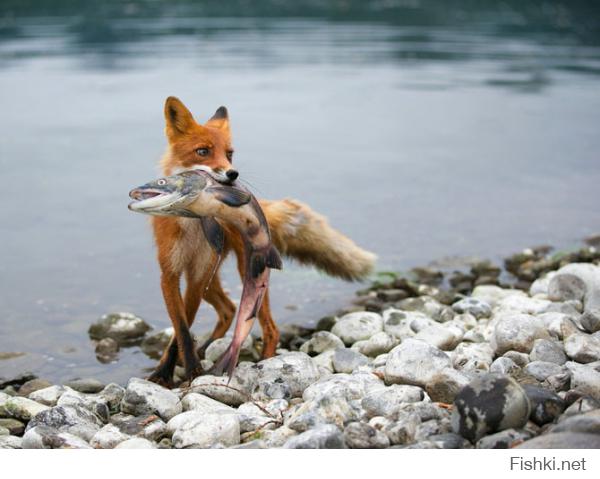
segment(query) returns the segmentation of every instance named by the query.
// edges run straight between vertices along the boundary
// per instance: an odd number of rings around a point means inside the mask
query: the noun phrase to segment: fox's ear
[[[166,129],[167,137],[170,139],[174,138],[189,131],[195,123],[195,122],[191,113],[179,99],[171,96],[166,99],[164,110],[166,125]]]
[[[229,117],[227,108],[224,106],[220,106],[206,124],[213,127],[221,129],[229,129]]]

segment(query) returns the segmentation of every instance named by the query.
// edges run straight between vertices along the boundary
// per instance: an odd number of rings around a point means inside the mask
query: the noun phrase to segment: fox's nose
[[[239,176],[239,172],[237,170],[233,169],[229,169],[226,173],[227,178],[231,181],[235,181],[238,177]]]

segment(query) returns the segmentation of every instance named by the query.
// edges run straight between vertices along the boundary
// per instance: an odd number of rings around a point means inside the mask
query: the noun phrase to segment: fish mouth
[[[133,211],[149,214],[163,215],[168,213],[169,208],[182,202],[185,197],[178,192],[170,192],[149,188],[137,188],[130,191],[129,195],[134,201],[128,204],[128,208]]]

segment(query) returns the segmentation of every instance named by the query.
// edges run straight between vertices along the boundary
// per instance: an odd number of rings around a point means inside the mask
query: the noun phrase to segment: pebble
[[[287,440],[283,447],[289,449],[341,449],[346,448],[343,434],[336,426],[330,425],[320,425],[315,428],[302,433]]]
[[[173,447],[178,448],[209,448],[217,444],[221,444],[225,446],[233,446],[240,443],[240,426],[238,418],[235,414],[205,413],[197,416],[190,416],[188,420],[179,426],[174,432],[172,438]]]
[[[392,423],[385,427],[383,431],[388,437],[392,445],[403,445],[413,443],[417,432],[417,429],[421,422],[420,418],[414,414],[409,414],[396,422]]]
[[[577,391],[583,395],[588,395],[595,399],[600,401],[600,372],[587,365],[582,365],[575,362],[568,362],[564,364],[571,374],[571,388]]]
[[[386,448],[390,446],[389,438],[382,432],[378,430],[366,423],[358,422],[352,422],[345,427],[344,432],[344,441],[349,449],[377,449]]]
[[[548,339],[549,335],[545,329],[543,321],[536,317],[528,314],[504,314],[497,318],[491,342],[496,355],[501,355],[508,351],[513,350],[521,352],[528,353],[532,350],[534,343],[536,339]]]
[[[3,428],[7,430],[7,434],[19,436],[23,434],[25,428],[25,424],[18,420],[11,418],[0,418],[0,428]]]
[[[28,381],[21,385],[18,391],[18,396],[28,397],[32,393],[38,390],[46,388],[52,385],[51,383],[43,379],[36,378]]]
[[[90,326],[88,330],[88,334],[92,339],[99,340],[109,337],[115,340],[121,345],[134,343],[141,340],[143,337],[151,328],[144,320],[130,313],[121,312],[117,313],[113,313],[102,316],[98,321]]]
[[[421,340],[439,349],[446,351],[454,349],[461,340],[463,336],[462,332],[459,330],[451,330],[451,329],[440,325],[436,323],[422,329],[415,335],[414,339]]]
[[[28,429],[23,437],[22,446],[23,449],[88,449],[92,447],[83,439],[67,432],[62,432],[57,429],[48,426],[40,425]]]
[[[555,421],[563,412],[566,406],[565,401],[554,392],[547,389],[530,385],[523,385],[523,388],[529,400],[531,409],[530,418],[533,422],[539,426]]]
[[[28,421],[39,413],[49,409],[48,406],[38,403],[30,399],[22,397],[11,397],[0,406],[0,417],[10,417],[24,421]]]
[[[361,406],[365,411],[368,418],[379,416],[392,417],[401,407],[405,403],[422,401],[425,395],[423,389],[417,386],[405,385],[397,385],[395,384],[388,387],[378,388],[364,396],[361,401]]]
[[[351,373],[359,367],[368,364],[369,361],[367,357],[360,353],[352,349],[343,348],[335,350],[332,360],[334,371],[338,373]]]
[[[414,318],[420,318],[429,319],[428,317],[421,313],[402,311],[394,308],[383,311],[384,331],[397,340],[403,340],[406,338],[412,337],[415,335],[414,331],[410,328],[410,324]]]
[[[467,374],[476,373],[487,372],[492,364],[494,355],[492,347],[487,343],[460,343],[451,354],[452,362],[453,366],[460,371]]]
[[[449,367],[442,370],[430,378],[426,385],[426,391],[432,401],[440,402],[452,405],[457,395],[469,382],[470,378],[466,375],[455,369]]]
[[[215,363],[218,361],[225,352],[231,343],[232,339],[231,337],[224,337],[212,341],[206,349],[205,352],[204,358]],[[240,356],[241,360],[251,359],[255,361],[259,359],[259,354],[254,348],[253,339],[251,335],[248,335],[245,339],[240,350]]]
[[[534,378],[538,381],[543,382],[547,380],[551,376],[552,376],[564,373],[565,371],[564,367],[554,363],[541,361],[533,361],[525,365],[524,372]]]
[[[588,363],[600,360],[600,340],[589,334],[573,334],[566,339],[565,338],[564,345],[566,354],[573,360],[579,363]]]
[[[385,381],[389,384],[410,384],[424,387],[435,374],[446,368],[451,366],[450,359],[446,353],[422,341],[414,339],[407,339],[390,351],[385,369]]]
[[[591,411],[562,418],[559,423],[552,428],[552,432],[578,432],[600,434],[600,409],[596,409]]]
[[[311,338],[300,347],[300,351],[314,357],[326,351],[334,350],[345,347],[343,341],[337,336],[328,331],[316,331]]]
[[[453,310],[459,314],[468,313],[472,315],[477,319],[489,317],[492,311],[490,305],[486,302],[484,300],[472,297],[468,297],[470,298],[465,298],[456,302],[452,306]]]
[[[529,418],[530,410],[529,402],[526,393],[512,377],[488,373],[479,376],[469,383],[456,397],[452,414],[452,427],[454,432],[473,442],[477,441],[488,434],[512,428],[518,429],[524,426]]]
[[[530,438],[531,434],[526,431],[511,428],[483,437],[477,441],[476,446],[477,449],[509,449],[515,447]]]
[[[6,436],[0,436],[0,449],[22,449],[22,438],[11,435]]]
[[[98,449],[110,449],[115,448],[119,444],[130,438],[130,435],[125,434],[116,426],[112,424],[107,424],[94,434],[90,441],[91,446]]]
[[[167,421],[182,411],[182,406],[178,396],[169,390],[151,382],[137,378],[131,378],[128,383],[125,393],[121,402],[121,410],[126,413],[137,415],[151,413],[156,413],[163,419]]]
[[[181,402],[182,404],[183,411],[187,411],[194,410],[205,413],[220,413],[218,412],[234,413],[235,409],[211,398],[197,393],[189,393],[184,396]]]
[[[568,360],[564,349],[561,343],[557,341],[546,339],[536,339],[534,343],[533,347],[530,353],[530,357],[531,361],[541,361],[554,363],[560,365],[562,365]]]
[[[202,394],[224,404],[236,407],[247,401],[250,393],[250,388],[254,383],[257,371],[253,364],[251,370],[245,367],[239,368],[244,364],[249,363],[240,363],[237,368],[231,381],[226,377],[222,377],[207,375],[199,376],[193,380],[190,387],[190,391]],[[242,370],[247,371],[247,376],[248,384],[240,384],[238,378],[243,375]]]
[[[514,376],[520,372],[521,368],[511,359],[507,357],[503,356],[496,359],[491,365],[488,372]]]
[[[29,394],[29,399],[33,400],[41,404],[51,407],[56,405],[61,395],[67,390],[62,386],[53,385],[42,389],[37,390]]]
[[[157,448],[156,444],[148,439],[140,438],[131,438],[124,441],[117,445],[114,449],[153,449]]]
[[[342,340],[346,345],[350,346],[357,341],[366,340],[375,334],[383,330],[383,319],[379,314],[371,312],[357,312],[347,314],[341,317],[332,328],[331,332]]]
[[[600,435],[596,434],[565,432],[560,432],[556,433],[551,433],[542,435],[521,443],[517,448],[522,449],[600,449]]]
[[[373,357],[387,353],[398,344],[398,340],[394,338],[391,334],[382,331],[373,335],[369,339],[355,342],[352,346],[352,349],[357,351],[367,356]]]
[[[104,338],[98,341],[95,348],[95,354],[98,361],[104,364],[113,362],[118,359],[118,355],[120,348],[119,343],[115,339],[108,337],[109,338]]]
[[[104,384],[96,379],[92,378],[79,378],[66,382],[64,385],[79,392],[84,393],[97,393],[101,391],[105,388]]]
[[[99,429],[104,425],[100,418],[92,412],[81,407],[71,406],[56,406],[42,411],[36,415],[32,419],[27,425],[26,430],[38,426],[46,426],[57,429],[61,432],[67,432],[83,439],[88,442]]]

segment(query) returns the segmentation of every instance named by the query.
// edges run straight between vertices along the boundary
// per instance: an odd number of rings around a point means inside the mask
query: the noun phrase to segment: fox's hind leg
[[[205,301],[212,305],[217,313],[218,317],[217,323],[211,335],[207,341],[198,348],[198,354],[200,358],[203,358],[207,347],[216,339],[222,338],[231,326],[236,310],[236,306],[227,295],[223,289],[218,274],[215,274],[204,296]]]

